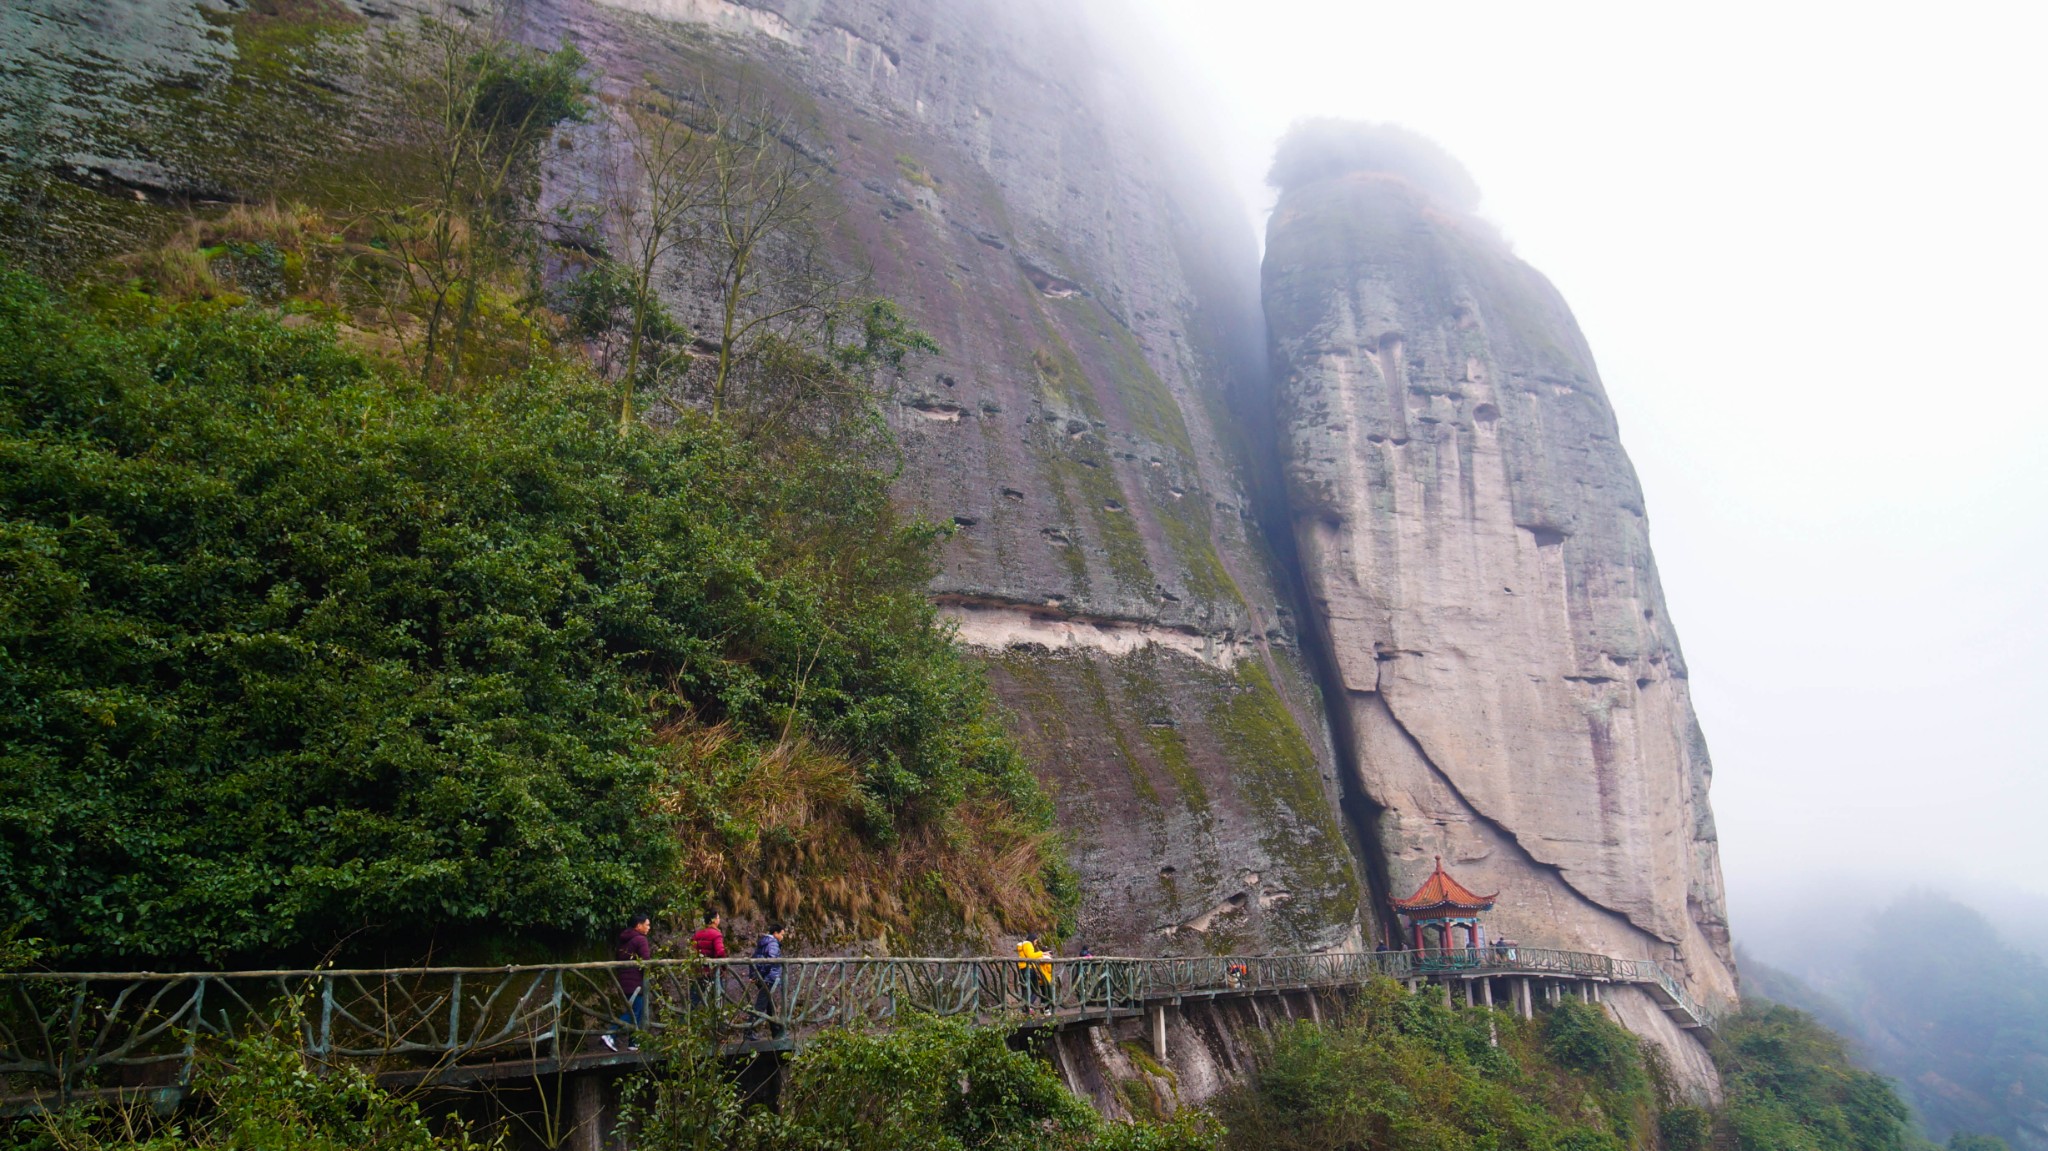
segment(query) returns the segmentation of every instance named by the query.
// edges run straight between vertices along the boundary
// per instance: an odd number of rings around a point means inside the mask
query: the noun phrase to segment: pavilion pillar
[[[1525,1019],[1533,1019],[1533,1007],[1531,981],[1529,977],[1525,976],[1519,978],[1516,997],[1520,1015]]]
[[[1592,1002],[1591,983],[1582,981],[1579,985],[1580,997],[1582,1002],[1590,1004]]]
[[[1154,1057],[1163,1064],[1167,1058],[1167,1005],[1161,1004],[1151,1008],[1151,1044]]]
[[[1495,1006],[1490,977],[1485,977],[1479,980],[1482,1000],[1483,1005],[1489,1008]]]
[[[1447,1010],[1453,1006],[1451,989],[1450,988],[1448,978],[1439,984],[1441,993],[1442,1004]]]
[[[1476,991],[1473,985],[1475,980],[1468,978],[1464,982],[1464,992],[1465,1006],[1469,1008],[1477,1006]]]

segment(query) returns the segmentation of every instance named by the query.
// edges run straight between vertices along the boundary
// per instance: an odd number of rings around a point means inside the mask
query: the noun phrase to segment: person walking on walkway
[[[612,959],[624,965],[615,969],[615,976],[626,1001],[625,1011],[618,1017],[618,1025],[600,1038],[609,1050],[618,1050],[617,1037],[622,1030],[637,1033],[645,1024],[647,1008],[643,964],[651,958],[651,916],[638,914],[616,935]],[[636,1033],[628,1038],[628,1050],[638,1050],[638,1038]]]
[[[774,992],[782,981],[781,944],[786,928],[782,923],[772,922],[766,932],[760,936],[751,955],[755,962],[752,971],[756,986],[754,1010],[756,1018],[750,1022],[746,1035],[750,1039],[759,1023],[766,1021],[769,1025],[771,1038],[781,1038],[785,1033],[785,1025],[775,1015]]]
[[[1017,945],[1018,965],[1027,1011],[1041,1008],[1050,1014],[1053,1000],[1052,989],[1052,965],[1047,962],[1026,962],[1050,959],[1053,953],[1040,948],[1036,936],[1025,936]]]
[[[707,914],[704,925],[692,936],[692,945],[696,955],[703,960],[726,959],[728,952],[721,927],[722,914],[713,908]],[[692,983],[691,1006],[697,1008],[709,1005],[716,1007],[721,999],[718,968],[708,968]]]

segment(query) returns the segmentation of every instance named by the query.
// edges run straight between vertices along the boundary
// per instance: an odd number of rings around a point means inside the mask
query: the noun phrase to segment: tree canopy
[[[627,909],[688,893],[658,801],[667,764],[657,730],[680,722],[721,723],[767,741],[802,732],[856,763],[867,832],[886,842],[901,826],[940,819],[966,795],[990,795],[1046,823],[1045,804],[923,594],[938,531],[892,512],[883,471],[819,445],[781,444],[773,464],[715,423],[683,413],[671,428],[619,431],[607,388],[572,368],[546,367],[456,394],[371,365],[320,330],[298,330],[259,310],[117,299],[96,319],[21,274],[0,273],[0,916],[51,942],[61,962],[274,955],[375,938],[599,931]]]

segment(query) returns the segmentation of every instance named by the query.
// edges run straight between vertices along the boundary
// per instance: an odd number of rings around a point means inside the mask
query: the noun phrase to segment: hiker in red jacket
[[[698,957],[708,960],[727,958],[728,953],[721,927],[722,915],[714,908],[707,914],[705,925],[692,936],[692,944]],[[691,1007],[696,1008],[719,1001],[719,973],[717,968],[709,968],[691,985]]]

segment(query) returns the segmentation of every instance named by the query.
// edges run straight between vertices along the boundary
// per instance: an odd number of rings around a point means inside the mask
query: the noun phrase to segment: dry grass
[[[237,282],[234,258],[222,252],[223,247],[245,250],[263,246],[276,254],[274,289],[299,300],[330,305],[340,304],[337,280],[344,242],[337,224],[322,213],[303,204],[236,204],[216,216],[193,216],[154,247],[116,261],[117,265],[146,282],[157,295],[167,299],[208,299],[246,287]]]
[[[682,721],[659,733],[673,766],[663,801],[682,849],[683,879],[731,915],[736,925],[754,926],[772,918],[792,922],[809,945],[866,945],[896,951],[919,948],[987,949],[998,936],[1051,927],[1058,908],[1043,878],[1057,847],[1049,832],[1034,828],[999,799],[968,799],[942,825],[911,828],[886,845],[864,830],[857,765],[798,736],[765,748],[737,736],[730,728]]]
[[[223,284],[213,273],[210,259],[194,244],[181,244],[174,241],[135,256],[129,263],[130,270],[150,283],[158,295],[178,299],[209,299],[223,291]]]

